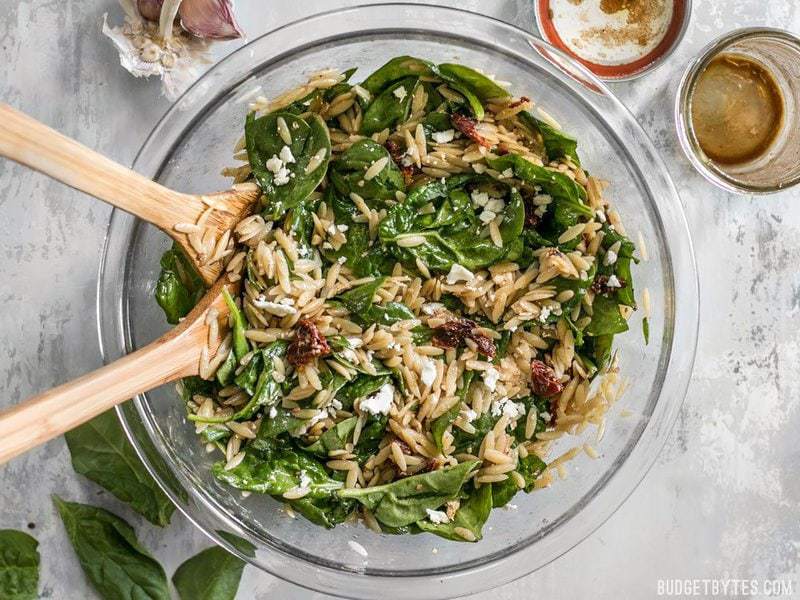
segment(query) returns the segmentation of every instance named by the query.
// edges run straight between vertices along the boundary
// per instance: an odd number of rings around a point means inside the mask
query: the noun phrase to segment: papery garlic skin
[[[244,34],[235,19],[231,0],[183,0],[180,5],[179,12],[182,27],[191,33],[199,37],[222,40],[240,39]]]
[[[137,0],[137,8],[140,15],[146,20],[152,22],[158,22],[160,17],[163,0]]]

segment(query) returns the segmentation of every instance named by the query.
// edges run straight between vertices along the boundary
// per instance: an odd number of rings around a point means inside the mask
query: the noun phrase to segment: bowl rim
[[[263,43],[273,36],[306,27],[309,22],[333,19],[345,13],[387,13],[393,10],[409,10],[462,19],[486,28],[492,27],[516,36],[566,74],[591,91],[607,96],[633,129],[633,136],[653,163],[671,202],[664,198],[656,214],[663,230],[665,218],[672,233],[680,237],[666,247],[676,296],[682,300],[672,307],[675,325],[666,367],[653,414],[664,417],[644,422],[638,439],[630,452],[610,474],[602,490],[602,503],[594,499],[580,508],[581,519],[572,518],[560,526],[561,544],[544,559],[529,556],[534,539],[509,554],[480,563],[419,572],[351,571],[311,562],[296,554],[284,553],[265,562],[244,554],[217,533],[201,524],[152,464],[137,438],[122,407],[117,408],[123,429],[150,473],[184,516],[213,541],[249,563],[282,579],[306,588],[346,597],[400,596],[413,586],[419,598],[451,597],[493,588],[528,574],[554,560],[582,541],[610,517],[636,488],[656,459],[667,438],[687,391],[696,351],[699,322],[699,287],[694,254],[687,224],[676,189],[663,162],[645,133],[630,113],[597,77],[573,59],[536,35],[494,18],[461,9],[414,3],[391,3],[348,7],[314,14],[273,29],[230,54],[214,66],[187,90],[160,119],[142,146],[134,162],[135,166],[152,146],[159,145],[159,134],[169,121],[179,115],[195,94],[201,94],[226,67],[256,44]],[[98,335],[104,363],[114,359],[120,341],[122,353],[133,346],[125,326],[118,318],[112,322],[123,331],[121,340],[103,328],[104,313],[124,310],[124,300],[118,305],[104,284],[114,229],[129,215],[113,210],[98,273],[97,296]],[[244,532],[228,515],[205,503],[204,508],[238,532]],[[338,38],[327,35],[312,36],[306,45],[293,46],[288,53]],[[370,28],[370,31],[432,31],[395,24],[391,27]],[[203,108],[214,106],[230,89],[218,92]],[[363,29],[351,29],[349,35],[364,33]],[[142,400],[140,395],[132,403],[139,408]],[[673,267],[677,264],[686,270],[679,273]],[[236,86],[246,80],[248,76],[237,80]],[[185,125],[191,127],[197,115]]]

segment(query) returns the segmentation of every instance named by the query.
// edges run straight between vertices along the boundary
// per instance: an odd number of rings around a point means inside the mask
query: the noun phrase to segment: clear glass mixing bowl
[[[588,71],[532,34],[483,16],[451,9],[417,5],[378,5],[335,11],[290,24],[253,41],[214,67],[175,104],[153,131],[135,161],[135,170],[179,191],[202,192],[224,189],[229,183],[218,173],[231,162],[231,150],[242,131],[246,106],[239,98],[258,84],[270,96],[304,81],[304,75],[323,68],[358,66],[362,76],[394,56],[410,53],[437,62],[464,62],[513,83],[513,92],[530,96],[580,139],[579,151],[587,169],[612,182],[609,192],[635,239],[639,230],[647,240],[649,257],[635,271],[638,289],[649,288],[652,300],[650,345],[643,345],[639,316],[632,317],[632,332],[619,338],[622,370],[632,381],[621,403],[634,416],[610,418],[597,461],[583,455],[570,464],[570,477],[541,492],[517,495],[514,510],[494,510],[481,542],[474,544],[448,542],[432,535],[400,536],[377,535],[360,526],[340,526],[331,532],[286,515],[272,499],[254,494],[247,498],[215,481],[209,470],[212,460],[185,419],[185,409],[170,385],[138,397],[118,411],[125,429],[149,470],[183,513],[209,537],[261,569],[302,586],[342,596],[362,598],[414,597],[418,599],[450,597],[491,588],[529,573],[569,550],[606,520],[634,489],[661,450],[684,397],[694,359],[698,322],[698,290],[692,247],[678,196],[664,166],[647,137],[624,106]],[[108,362],[155,339],[168,328],[153,296],[159,258],[168,245],[166,235],[122,212],[113,211],[100,272],[98,302],[101,345]],[[253,556],[244,556],[219,535],[222,530],[249,540],[257,548]],[[347,542],[355,539],[369,551],[366,559],[351,550]]]

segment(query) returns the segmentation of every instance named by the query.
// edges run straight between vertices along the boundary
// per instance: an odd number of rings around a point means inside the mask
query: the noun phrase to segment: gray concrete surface
[[[734,197],[712,187],[693,171],[679,149],[671,117],[672,101],[682,67],[703,45],[724,32],[744,26],[768,25],[800,32],[800,6],[793,0],[696,0],[692,23],[684,42],[666,66],[642,80],[613,86],[655,141],[679,187],[696,247],[701,278],[702,324],[697,365],[686,402],[666,448],[640,487],[611,519],[586,541],[539,572],[475,599],[580,598],[647,598],[658,594],[658,579],[679,578],[788,580],[800,598],[800,452],[797,441],[800,424],[800,337],[800,189],[765,198]],[[109,215],[107,207],[30,171],[0,159],[0,303],[0,406],[6,406],[101,365],[94,324],[96,271]],[[149,130],[168,106],[154,81],[135,80],[118,67],[115,51],[99,31],[103,12],[120,12],[113,0],[7,1],[0,3],[0,98],[123,163],[130,163]],[[0,526],[24,529],[33,522],[42,554],[41,596],[62,599],[93,597],[52,507],[49,494],[107,505],[129,519],[169,572],[208,542],[179,515],[165,532],[150,526],[93,484],[73,474],[64,441],[58,439],[0,469]],[[349,4],[344,1],[267,2],[239,1],[241,20],[251,37],[318,10]],[[323,598],[249,568],[246,572],[238,598],[306,599]],[[492,15],[525,28],[533,28],[532,0],[454,0],[445,2]],[[219,56],[239,46],[232,42],[218,46]]]

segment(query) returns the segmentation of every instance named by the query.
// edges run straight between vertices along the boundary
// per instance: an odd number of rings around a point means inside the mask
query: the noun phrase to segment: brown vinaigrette
[[[771,73],[760,64],[749,58],[739,54],[723,53],[713,59],[700,75],[692,93],[691,102],[691,118],[695,136],[702,150],[712,161],[722,164],[739,164],[749,162],[765,153],[779,133],[783,122],[783,100],[781,92]]]

